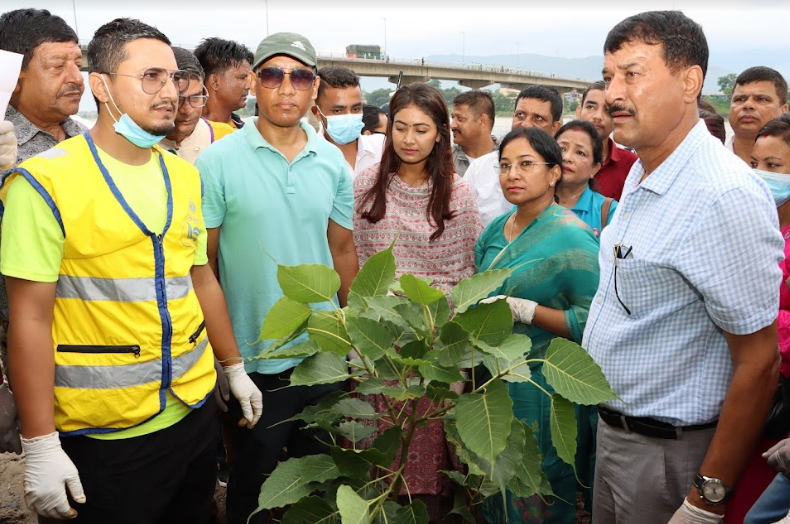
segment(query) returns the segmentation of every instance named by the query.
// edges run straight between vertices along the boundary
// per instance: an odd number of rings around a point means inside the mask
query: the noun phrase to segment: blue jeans
[[[790,480],[782,474],[778,474],[749,511],[744,520],[744,524],[771,524],[781,519],[787,515],[790,510]]]

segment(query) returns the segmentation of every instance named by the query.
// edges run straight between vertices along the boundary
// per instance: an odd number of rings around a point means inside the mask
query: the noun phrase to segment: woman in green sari
[[[598,243],[592,231],[571,212],[555,203],[555,192],[562,176],[562,153],[556,141],[542,130],[522,128],[511,132],[502,141],[498,171],[504,195],[518,209],[494,220],[482,234],[476,245],[476,267],[479,272],[493,268],[511,268],[513,273],[489,300],[507,299],[514,317],[514,332],[526,334],[532,341],[531,358],[542,358],[552,338],[561,337],[580,343],[592,299],[598,287]],[[508,492],[505,505],[496,497],[484,504],[482,512],[490,524],[520,523],[573,524],[575,519],[576,480],[572,468],[559,459],[550,437],[550,398],[531,383],[508,383],[515,416],[535,429],[541,452],[544,456],[543,467],[556,497],[518,499]],[[554,391],[545,381],[540,363],[531,366],[531,381],[550,393]]]

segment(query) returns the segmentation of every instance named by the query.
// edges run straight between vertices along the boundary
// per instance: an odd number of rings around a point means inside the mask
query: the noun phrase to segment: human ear
[[[684,99],[687,103],[696,102],[703,86],[704,78],[702,70],[698,65],[687,68],[683,74],[684,95]]]
[[[91,91],[96,99],[103,104],[110,101],[110,96],[108,92],[108,88],[102,74],[95,72],[91,72],[88,79]]]

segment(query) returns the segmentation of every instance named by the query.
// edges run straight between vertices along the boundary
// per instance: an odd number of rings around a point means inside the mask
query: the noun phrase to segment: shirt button
[[[600,297],[597,297],[597,301],[598,303],[602,303],[603,301],[602,297],[598,296]]]
[[[630,217],[630,212],[627,212],[623,214],[623,218],[626,220],[628,220]]]

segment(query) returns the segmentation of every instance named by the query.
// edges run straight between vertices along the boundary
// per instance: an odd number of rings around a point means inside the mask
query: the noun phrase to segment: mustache
[[[59,97],[71,94],[72,93],[76,93],[81,95],[83,92],[83,85],[70,84],[61,89],[56,96]]]
[[[635,112],[632,108],[630,108],[620,105],[610,105],[606,110],[609,115],[612,116],[616,113],[622,113],[624,112],[634,116]]]
[[[161,107],[167,107],[171,108],[171,110],[175,112],[177,108],[175,103],[171,101],[164,101],[155,104],[151,106],[152,111],[153,110],[158,109]]]

